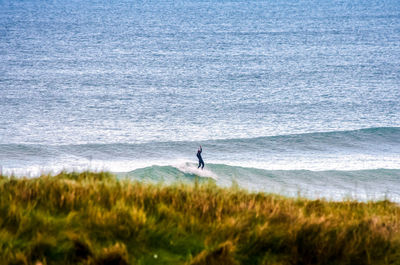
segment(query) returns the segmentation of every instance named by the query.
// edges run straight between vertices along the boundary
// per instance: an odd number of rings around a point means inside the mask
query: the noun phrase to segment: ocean
[[[148,1],[116,1],[0,0],[0,169],[2,174],[33,177],[46,173],[56,173],[62,170],[108,170],[120,176],[142,181],[169,182],[213,179],[221,186],[237,185],[248,190],[279,193],[288,196],[303,196],[311,198],[400,201],[400,2],[394,1],[284,1],[226,1],[222,0]],[[204,170],[198,170],[196,154],[199,144],[203,147]]]

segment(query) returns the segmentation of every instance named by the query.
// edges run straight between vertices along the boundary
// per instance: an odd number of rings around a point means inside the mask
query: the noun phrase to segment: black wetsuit
[[[199,160],[199,164],[198,167],[199,169],[201,165],[202,170],[204,167],[204,162],[201,156],[202,149],[199,149],[197,153],[197,156]]]

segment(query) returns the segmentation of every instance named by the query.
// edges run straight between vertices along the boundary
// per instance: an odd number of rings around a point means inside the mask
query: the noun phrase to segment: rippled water
[[[81,143],[133,143],[154,141],[199,140],[261,136],[322,131],[347,130],[372,127],[400,126],[400,4],[396,1],[370,1],[363,3],[348,1],[275,1],[271,3],[256,1],[132,1],[0,1],[0,143],[72,144]]]

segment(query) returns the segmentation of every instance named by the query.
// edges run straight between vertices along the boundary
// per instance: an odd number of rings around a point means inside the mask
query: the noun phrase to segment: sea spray
[[[219,179],[218,178],[217,174],[206,168],[202,169],[198,168],[198,166],[194,164],[190,163],[185,163],[183,164],[182,164],[175,166],[177,169],[186,174],[190,174],[195,175],[200,177],[211,178],[215,180]]]

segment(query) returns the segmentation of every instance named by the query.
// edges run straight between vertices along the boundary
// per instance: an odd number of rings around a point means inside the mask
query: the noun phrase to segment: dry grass
[[[323,200],[291,199],[276,195],[259,193],[249,193],[236,187],[221,188],[212,183],[178,184],[167,186],[120,180],[107,173],[63,173],[56,176],[42,176],[35,179],[0,177],[0,264],[199,264],[400,264],[400,206],[388,201],[362,203],[353,201],[329,202]]]

